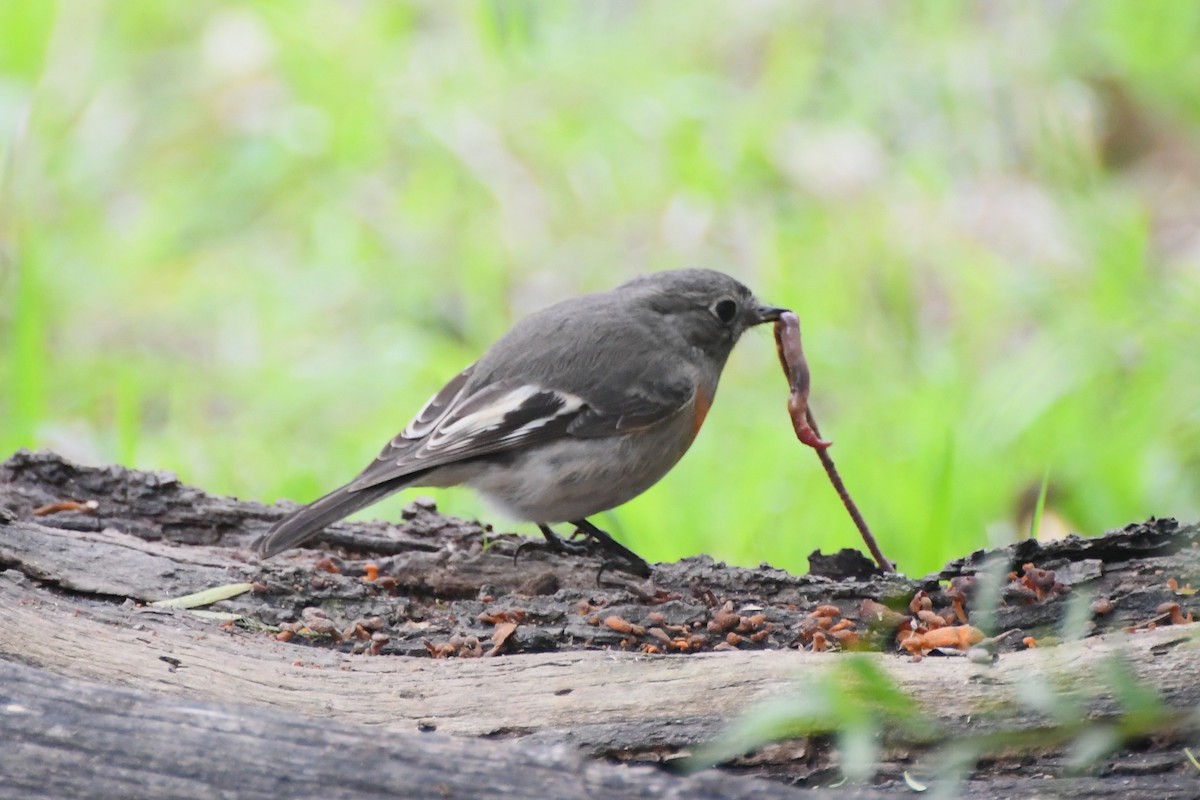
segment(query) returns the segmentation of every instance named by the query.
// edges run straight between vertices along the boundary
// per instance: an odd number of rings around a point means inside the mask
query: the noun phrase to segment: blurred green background
[[[973,548],[1025,534],[1020,510],[1048,472],[1055,523],[1090,534],[1157,514],[1196,518],[1200,500],[1200,3],[1100,0],[1069,2],[366,2],[316,3],[0,0],[0,451],[47,446],[81,461],[173,470],[186,482],[247,498],[308,500],[351,477],[435,390],[523,314],[568,295],[607,288],[644,271],[694,265],[722,268],[801,316],[813,377],[812,404],[841,469],[887,553],[908,573],[921,573]],[[793,439],[769,330],[735,350],[704,432],[680,466],[646,495],[598,521],[651,560],[708,552],[721,559],[804,570],[809,551],[859,544],[814,455]],[[435,493],[450,513],[494,519],[466,489]],[[394,515],[412,491],[365,515]]]

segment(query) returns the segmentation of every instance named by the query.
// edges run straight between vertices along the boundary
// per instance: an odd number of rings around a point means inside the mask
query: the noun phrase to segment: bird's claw
[[[583,541],[568,541],[557,534],[546,525],[538,525],[544,536],[543,542],[528,540],[517,547],[513,555],[514,566],[525,549],[541,549],[553,552],[580,556],[603,554],[611,556],[603,561],[596,577],[598,586],[603,573],[610,569],[619,569],[643,578],[651,576],[651,568],[645,560],[612,538],[609,534],[584,520],[576,523],[571,538],[585,537]]]

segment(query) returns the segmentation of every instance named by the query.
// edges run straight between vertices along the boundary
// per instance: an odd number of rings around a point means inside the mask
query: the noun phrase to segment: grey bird
[[[624,560],[636,574],[649,575],[649,565],[585,518],[628,502],[662,478],[690,447],[711,405],[724,364],[739,337],[750,327],[777,319],[787,309],[761,304],[746,286],[721,272],[702,269],[680,269],[640,276],[611,290],[565,300],[523,318],[474,363],[448,382],[354,480],[281,519],[256,545],[265,558],[302,543],[331,524],[404,488],[468,485],[515,519],[537,523],[552,549],[573,549],[550,529],[550,524],[567,522]]]

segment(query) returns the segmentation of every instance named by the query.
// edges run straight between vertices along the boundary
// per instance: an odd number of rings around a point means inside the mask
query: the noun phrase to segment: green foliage
[[[878,654],[854,653],[830,657],[838,663],[804,675],[802,688],[750,709],[721,736],[697,750],[686,763],[694,771],[730,761],[778,740],[830,736],[837,749],[835,762],[846,780],[872,781],[885,746],[924,753],[904,778],[915,791],[924,791],[924,778],[932,778],[933,797],[961,797],[961,783],[982,759],[1059,750],[1065,754],[1064,765],[1069,772],[1086,772],[1128,741],[1169,732],[1200,729],[1200,710],[1170,707],[1154,686],[1139,677],[1121,648],[1085,667],[1079,650],[1091,624],[1090,592],[1072,591],[1059,624],[1059,643],[1039,649],[1039,661],[1024,680],[977,674],[974,679],[995,687],[985,702],[972,704],[938,690],[934,682],[917,693],[905,689],[889,674]],[[990,630],[1000,604],[1000,581],[1007,564],[995,558],[983,568],[972,610],[972,623]],[[941,719],[969,720],[970,731],[951,731]],[[1176,645],[1195,650],[1200,638],[1194,631],[1181,633],[1187,640]]]
[[[844,772],[851,780],[867,780],[873,771],[885,731],[903,736],[910,741],[930,741],[938,734],[938,727],[870,656],[852,654],[839,659],[839,666],[807,679],[804,690],[776,700],[745,715],[721,738],[696,752],[689,762],[692,768],[700,768],[727,761],[776,740],[833,733],[843,756],[841,763]]]
[[[1003,709],[1003,720],[990,719],[998,709],[964,708],[959,711],[981,733],[951,733],[922,708],[935,699],[910,695],[879,664],[876,656],[853,654],[836,657],[837,666],[804,677],[803,689],[750,710],[717,740],[699,749],[688,761],[689,769],[700,769],[737,758],[774,741],[801,737],[832,736],[838,751],[836,762],[847,780],[864,781],[873,779],[882,747],[889,745],[925,751],[909,781],[931,779],[934,797],[961,797],[959,783],[983,759],[1062,749],[1068,771],[1085,772],[1127,742],[1173,729],[1193,729],[1200,725],[1200,712],[1170,708],[1155,689],[1140,681],[1120,655],[1103,660],[1095,670],[1082,673],[1065,658],[1059,671],[1050,670],[1054,680],[1030,680],[1013,684],[1021,714],[1014,718],[1011,709]],[[1097,705],[1108,709],[1100,715],[1088,711]]]
[[[204,488],[264,499],[309,499],[352,476],[432,393],[518,317],[551,301],[661,267],[721,267],[801,315],[814,379],[812,405],[845,479],[889,557],[916,574],[992,539],[1017,537],[1016,498],[1049,468],[1055,476],[1054,511],[1089,533],[1154,514],[1195,516],[1200,489],[1200,280],[1193,216],[1200,180],[1189,160],[1200,120],[1200,16],[1193,4],[1112,0],[1016,5],[787,3],[694,3],[372,2],[338,4],[8,1],[0,6],[0,448],[53,447],[77,458],[167,469]],[[708,552],[723,559],[804,569],[809,551],[857,545],[856,535],[813,456],[793,441],[769,332],[738,347],[705,430],[683,463],[655,489],[601,521],[652,560]],[[442,508],[463,515],[487,514],[467,492],[445,491]]]

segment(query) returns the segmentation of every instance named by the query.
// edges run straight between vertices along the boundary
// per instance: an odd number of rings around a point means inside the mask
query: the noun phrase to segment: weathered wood
[[[798,691],[820,671],[839,668],[833,654],[773,650],[670,656],[584,650],[501,658],[437,659],[375,657],[287,645],[266,634],[225,627],[182,611],[77,604],[65,597],[48,601],[29,581],[0,572],[0,606],[8,609],[0,634],[0,653],[19,655],[22,663],[54,670],[60,674],[216,703],[246,704],[359,722],[404,732],[435,727],[439,732],[479,736],[525,736],[533,741],[570,742],[596,754],[669,755],[711,739],[748,708]],[[1171,705],[1182,708],[1200,703],[1200,665],[1190,627],[1164,627],[1131,635],[1112,634],[1058,647],[1009,653],[987,666],[958,658],[930,658],[919,664],[890,655],[866,654],[954,734],[993,728],[1036,729],[1047,719],[1022,708],[1019,686],[1027,682],[1088,684],[1106,659],[1123,653],[1144,683],[1155,687]],[[1090,711],[1098,715],[1114,712],[1111,702],[1099,701]]]
[[[0,662],[0,798],[86,798],[119,800],[229,797],[241,800],[318,798],[324,800],[407,797],[473,800],[480,797],[530,798],[729,798],[772,800],[799,796],[799,791],[780,784],[714,773],[683,777],[644,767],[621,766],[588,760],[568,746],[463,739],[435,734],[402,733],[306,716],[232,706],[220,706],[64,678],[52,672]]]
[[[610,571],[603,589],[594,581],[601,559],[528,554],[513,564],[516,538],[435,513],[429,504],[412,504],[400,526],[377,523],[340,523],[326,535],[344,545],[318,569],[322,551],[299,550],[261,564],[247,546],[287,509],[209,496],[162,474],[120,469],[77,467],[49,453],[19,453],[0,466],[0,505],[16,517],[0,537],[0,562],[73,593],[148,601],[176,596],[226,582],[256,580],[261,591],[217,606],[270,624],[299,619],[301,608],[323,608],[340,630],[357,619],[379,617],[388,636],[385,654],[425,655],[427,642],[472,636],[487,642],[495,627],[476,618],[483,612],[521,611],[522,625],[506,645],[506,653],[623,646],[629,636],[588,622],[590,617],[616,615],[647,627],[650,612],[662,614],[665,624],[704,628],[719,603],[730,602],[737,609],[762,609],[770,634],[758,642],[742,641],[740,648],[795,648],[807,610],[831,602],[853,618],[863,597],[902,606],[919,589],[939,593],[939,579],[975,572],[985,559],[983,550],[948,566],[941,574],[915,580],[897,576],[837,580],[815,575],[797,576],[764,566],[754,570],[726,566],[704,556],[656,566],[653,584],[644,584]],[[1077,590],[1113,600],[1113,612],[1094,618],[1095,633],[1118,630],[1151,620],[1159,603],[1178,599],[1165,583],[1168,574],[1183,582],[1200,579],[1200,526],[1181,526],[1164,519],[1096,539],[1073,539],[1041,545],[1032,540],[990,553],[1015,568],[1028,561],[1059,572]],[[1067,607],[1062,597],[1035,604],[1013,604],[999,610],[996,630],[1019,628],[1031,636],[1053,634]],[[71,512],[33,518],[35,507],[68,499],[97,501],[96,515]],[[374,584],[363,580],[367,562],[377,563],[382,580]],[[325,641],[325,645],[351,651],[356,643]],[[386,540],[388,556],[370,550]]]
[[[575,746],[647,759],[675,754],[717,733],[725,722],[757,702],[801,691],[808,671],[837,668],[830,656],[774,651],[671,657],[581,651],[494,659],[427,660],[365,657],[325,651],[294,661],[295,649],[250,633],[222,630],[185,612],[144,612],[132,606],[88,606],[38,600],[36,588],[0,574],[0,607],[10,610],[0,631],[0,653],[33,667],[0,667],[0,797],[197,797],[237,789],[237,797],[373,797],[395,792],[414,796],[611,797],[787,797],[794,790],[714,778],[687,780],[582,761]],[[1194,638],[1181,629],[1164,628],[1120,640],[1115,636],[1042,651],[1009,654],[989,668],[958,659],[928,659],[920,665],[876,655],[895,678],[949,728],[977,732],[990,725],[1035,727],[1046,721],[1034,714],[1022,719],[1014,696],[1022,681],[1055,681],[1068,672],[1084,684],[1109,654],[1122,653],[1173,704],[1194,705],[1200,698]],[[1196,780],[1168,764],[1131,755],[1119,764],[1128,771],[1146,762],[1145,774],[1124,774],[1110,791],[1095,779],[1054,780],[1055,797],[1102,797],[1144,791],[1148,797],[1189,797]],[[1050,788],[1043,779],[1016,776],[971,783],[971,797],[1008,797]],[[419,730],[507,739],[502,742],[424,737]],[[840,798],[889,796],[861,786]],[[777,752],[803,761],[809,753],[794,746]],[[1098,715],[1114,711],[1101,702],[1090,709]]]
[[[832,602],[850,619],[864,597],[903,606],[918,588],[940,597],[939,579],[978,571],[985,555],[1056,570],[1074,593],[1110,599],[1112,612],[1093,615],[1085,642],[1013,653],[1011,642],[995,665],[978,665],[961,658],[927,658],[919,664],[889,652],[869,655],[945,729],[956,735],[998,729],[1041,730],[1048,720],[1017,702],[1021,683],[1050,682],[1088,697],[1087,713],[1102,719],[1117,711],[1113,701],[1092,692],[1093,676],[1106,660],[1120,653],[1173,708],[1200,704],[1200,676],[1188,625],[1144,630],[1164,600],[1195,605],[1166,582],[1200,583],[1200,527],[1155,521],[1098,539],[1020,545],[954,562],[940,575],[912,581],[899,575],[839,579],[727,567],[702,557],[656,566],[652,583],[607,575],[605,588],[594,585],[598,559],[529,554],[513,564],[514,538],[436,514],[427,503],[409,506],[403,526],[347,522],[330,529],[331,555],[307,549],[262,564],[249,553],[248,544],[286,509],[207,496],[164,475],[75,467],[50,454],[20,454],[0,466],[0,563],[1,659],[121,691],[152,692],[146,703],[208,703],[234,718],[273,714],[309,725],[361,726],[369,734],[412,738],[417,730],[519,740],[527,748],[569,744],[593,755],[650,762],[673,759],[714,736],[749,707],[800,691],[817,671],[839,668],[836,654],[796,651],[808,610]],[[740,650],[661,656],[622,651],[654,640],[596,624],[607,616],[694,632],[707,652],[723,635],[705,638],[705,627],[723,603],[767,619],[757,643],[744,636]],[[832,748],[818,740],[769,749],[739,762],[746,770],[819,783],[837,771]],[[1156,796],[1171,796],[1189,778],[1168,735],[1152,754],[1127,752],[1106,763],[1138,773],[1134,782]],[[257,590],[213,606],[244,617],[228,628],[185,612],[146,608],[139,603],[238,581],[254,581]],[[322,634],[278,642],[270,625],[301,618],[304,607],[317,609],[336,631],[366,620],[389,640],[378,657],[364,654],[367,642]],[[1001,607],[996,624],[1040,637],[1055,632],[1071,594]],[[426,646],[478,640],[487,651],[498,613],[520,623],[497,658],[428,659]],[[972,796],[1004,796],[1057,764],[1052,753],[999,780],[973,782]],[[880,769],[880,779],[896,780],[919,747],[896,742]],[[70,511],[37,517],[34,508],[65,500],[97,500],[96,515]],[[1105,796],[1110,784],[1072,780],[1055,782],[1065,796]],[[367,563],[377,564],[381,579],[368,580]],[[86,729],[90,710],[72,723]]]

